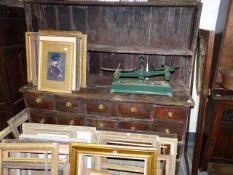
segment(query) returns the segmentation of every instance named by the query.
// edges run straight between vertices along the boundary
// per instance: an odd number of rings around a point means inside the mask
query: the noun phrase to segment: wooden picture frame
[[[172,155],[164,155],[158,154],[157,159],[159,161],[165,161],[165,175],[175,175],[175,172],[173,171],[172,158],[173,158]]]
[[[28,114],[27,109],[23,109],[23,110],[7,121],[7,122],[9,126],[4,129],[0,132],[0,140],[4,139],[5,137],[11,133],[15,136],[14,137],[18,139],[20,134],[18,130],[18,127],[22,125],[23,123],[29,119],[29,115]]]
[[[31,139],[37,139],[36,135],[40,137],[37,137],[41,139],[44,137],[43,141],[44,140],[57,141],[64,142],[77,141],[82,142],[91,143],[95,142],[95,135],[96,129],[95,127],[81,126],[60,125],[50,124],[30,123],[29,123],[23,123],[22,126],[22,133],[20,138],[22,139],[22,134],[28,135],[29,140],[30,139],[30,135],[32,136]],[[53,136],[58,140],[51,140]]]
[[[63,36],[76,37],[76,46],[77,44],[76,51],[77,62],[76,65],[76,70],[80,70],[80,73],[78,77],[76,77],[77,82],[79,82],[81,88],[85,88],[86,86],[86,75],[87,67],[86,69],[87,53],[87,35],[79,31],[64,31],[46,30],[39,30],[39,35],[42,36]],[[80,89],[75,89],[78,90]]]
[[[122,146],[110,145],[88,144],[84,143],[76,143],[72,142],[70,145],[70,175],[80,175],[82,174],[81,170],[82,160],[83,155],[90,155],[97,156],[95,155],[106,157],[122,157],[127,158],[140,159],[145,160],[146,166],[145,164],[144,171],[144,175],[152,175],[156,174],[155,171],[156,167],[157,155],[157,149],[155,148],[135,147]]]
[[[27,109],[23,109],[23,110],[7,121],[8,124],[15,138],[18,139],[20,134],[17,128],[23,124],[23,123],[29,119],[29,115]]]
[[[21,166],[24,166],[24,168],[27,168],[27,164],[34,163],[47,162],[51,164],[51,175],[58,175],[58,144],[54,143],[0,143],[0,174],[3,174],[3,168],[6,167],[7,162],[9,168],[9,163],[12,163],[17,162],[19,165],[21,162]],[[40,151],[51,152],[51,159],[43,158],[17,158],[9,157],[9,152],[32,152],[35,151]]]
[[[172,159],[171,163],[172,175],[175,175],[176,169],[176,159],[177,151],[178,143],[178,139],[176,138],[170,138],[160,137],[159,142],[160,146],[159,146],[160,148],[160,154],[164,155],[168,154],[166,155],[170,155],[172,156],[171,160]],[[163,153],[163,152],[161,152],[162,149],[168,150],[166,151]]]
[[[71,93],[74,85],[73,80],[74,61],[76,58],[76,37],[62,37],[44,36],[40,36],[39,49],[39,65],[38,86],[38,90],[54,92],[67,93]]]
[[[109,144],[131,146],[149,147],[153,147],[158,149],[158,155],[163,157],[170,156],[171,161],[169,160],[170,163],[169,166],[170,169],[166,175],[175,175],[176,165],[176,157],[177,151],[178,139],[176,138],[172,138],[160,137],[156,135],[146,134],[142,134],[122,132],[101,131],[97,131],[96,134],[97,143],[102,144]],[[101,162],[102,169],[103,168],[113,168],[112,165],[107,164]],[[129,169],[131,167],[127,166],[122,166],[121,164],[121,169],[125,168],[125,170]],[[138,169],[134,169],[134,171],[140,173],[142,172],[140,168]],[[167,150],[165,151],[162,150]]]
[[[26,32],[25,35],[26,50],[27,66],[27,80],[28,82],[34,84],[32,85],[37,85],[38,81],[38,62],[39,58],[38,57],[39,39],[38,32]]]
[[[90,169],[87,170],[87,175],[111,175],[113,174],[106,173],[101,171]]]

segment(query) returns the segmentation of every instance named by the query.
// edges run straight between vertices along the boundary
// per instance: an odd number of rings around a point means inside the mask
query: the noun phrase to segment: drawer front
[[[119,105],[119,112],[120,116],[125,117],[129,117],[141,119],[151,119],[152,109],[153,111],[153,105],[145,104],[129,103],[122,103],[120,104]]]
[[[86,124],[85,123],[84,116],[75,114],[74,114],[58,113],[57,120],[57,124],[68,125],[78,125],[78,126]]]
[[[189,108],[176,107],[170,106],[155,106],[154,111],[154,117],[157,118],[163,119],[171,121],[173,120],[177,121],[181,121],[186,122],[188,119],[189,112]]]
[[[83,113],[84,109],[82,101],[78,100],[80,99],[75,99],[63,97],[56,97],[56,110],[59,111],[63,112],[76,113]]]
[[[43,109],[54,110],[55,105],[54,104],[54,97],[53,95],[43,94],[39,94],[25,93],[24,95],[26,102],[27,106],[30,108],[38,108]]]
[[[90,102],[86,102],[86,112],[89,114],[99,115],[103,115],[104,113],[104,115],[115,116],[116,114],[116,105],[113,103],[106,101],[96,101],[92,102],[88,101]]]
[[[159,132],[168,134],[172,133],[170,134],[176,134],[179,141],[183,140],[183,138],[185,134],[185,125],[180,123],[163,122],[161,122],[157,121],[157,122],[153,124],[152,129],[152,131],[157,132]]]
[[[95,118],[90,117],[86,118],[86,124],[87,126],[96,127],[99,129],[106,128],[117,128],[117,121],[116,119],[100,118]]]
[[[56,121],[57,114],[55,112],[40,110],[35,109],[31,109],[29,110],[30,116],[30,117],[29,121],[33,123],[51,124],[56,124],[57,119]]]
[[[150,123],[146,122],[141,122],[125,121],[120,121],[119,124],[119,128],[124,129],[134,130],[143,131],[150,131],[151,129]]]

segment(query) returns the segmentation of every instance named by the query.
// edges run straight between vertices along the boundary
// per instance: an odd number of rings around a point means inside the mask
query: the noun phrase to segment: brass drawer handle
[[[169,134],[170,133],[171,133],[170,129],[168,127],[167,129],[166,127],[165,132]]]
[[[71,108],[72,107],[72,103],[70,102],[66,102],[65,105],[66,108]]]
[[[137,112],[137,108],[135,107],[131,107],[130,110],[131,113],[136,113]]]
[[[43,123],[41,124],[45,123],[46,119],[45,121],[45,118],[41,118],[40,123]]]
[[[168,112],[167,116],[169,119],[173,119],[173,117],[174,117],[172,112]]]
[[[105,106],[103,104],[99,104],[98,107],[99,111],[104,111],[105,110]]]
[[[74,125],[75,121],[74,120],[70,120],[69,123],[69,125]]]
[[[42,101],[43,100],[39,97],[35,99],[35,102],[38,104],[40,104]]]

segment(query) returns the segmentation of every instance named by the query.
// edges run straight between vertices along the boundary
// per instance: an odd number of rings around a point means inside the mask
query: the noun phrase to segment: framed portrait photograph
[[[87,36],[86,34],[82,34],[82,32],[78,31],[63,31],[45,30],[39,30],[39,35],[42,36],[60,36],[71,37],[75,37],[76,39],[76,62],[74,62],[74,65],[76,65],[76,70],[80,70],[80,73],[73,72],[76,74],[78,74],[72,79],[76,80],[77,85],[77,89],[72,89],[75,90],[79,90],[78,87],[86,88],[86,69],[87,63],[86,65],[87,57],[86,51],[87,53]]]
[[[54,92],[68,93],[72,93],[73,83],[73,72],[74,68],[73,64],[76,57],[76,37],[65,37],[45,36],[41,36],[39,46],[39,69],[38,86],[38,90]]]

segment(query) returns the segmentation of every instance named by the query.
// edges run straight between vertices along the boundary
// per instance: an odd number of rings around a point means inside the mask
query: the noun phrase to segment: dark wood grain
[[[189,110],[188,108],[178,108],[174,106],[155,106],[154,111],[154,117],[157,118],[162,119],[169,121],[178,121],[185,122],[186,124],[187,117]]]
[[[56,104],[55,105],[56,110],[58,111],[72,113],[83,113],[84,109],[84,107],[83,103],[80,99],[68,98],[56,96],[55,101]]]
[[[231,175],[233,171],[233,166],[232,164],[228,164],[220,163],[210,162],[208,165],[208,174],[211,175]]]
[[[93,101],[87,101],[85,104],[87,114],[91,114],[102,115],[107,116],[105,115],[115,116],[116,114],[116,106],[115,104],[108,101],[97,101],[91,100]]]
[[[59,112],[57,116],[57,124],[68,125],[80,126],[84,126],[85,124],[85,117],[82,115],[77,114],[65,113]]]
[[[21,93],[17,90],[26,83],[26,64],[25,49],[24,44],[25,40],[24,33],[26,29],[25,17],[23,8],[9,7],[0,5],[0,112],[1,120],[0,129],[4,129],[7,125],[6,121],[12,117],[18,112],[24,108],[24,102]]]
[[[89,126],[96,127],[98,129],[104,129],[108,128],[112,130],[114,130],[117,126],[117,120],[113,118],[112,119],[101,117],[95,118],[97,117],[87,117],[86,120],[86,124],[84,125]]]
[[[153,109],[153,105],[151,104],[145,104],[129,103],[120,103],[119,106],[119,116],[123,117],[124,118],[128,118],[143,119],[147,119],[152,120],[151,114],[152,114]]]
[[[53,124],[57,122],[57,113],[55,112],[50,111],[46,110],[33,109],[29,109],[30,116],[29,121],[33,123],[51,124]]]
[[[32,108],[39,108],[43,109],[54,110],[55,106],[55,97],[52,95],[45,94],[31,93],[25,93],[24,96],[26,100],[27,107]]]

